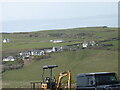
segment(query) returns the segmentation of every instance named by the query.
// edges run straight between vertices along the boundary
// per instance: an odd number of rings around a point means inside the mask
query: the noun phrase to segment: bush
[[[23,59],[19,59],[18,62],[20,63],[24,63],[24,60]]]
[[[31,59],[35,60],[38,60],[47,59],[51,57],[50,55],[43,55],[39,56],[35,56]]]

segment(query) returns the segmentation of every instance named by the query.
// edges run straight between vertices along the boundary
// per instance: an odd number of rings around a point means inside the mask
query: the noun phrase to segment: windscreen
[[[104,85],[113,84],[117,84],[118,83],[116,75],[113,73],[111,74],[101,74],[95,75],[95,80],[97,85]]]

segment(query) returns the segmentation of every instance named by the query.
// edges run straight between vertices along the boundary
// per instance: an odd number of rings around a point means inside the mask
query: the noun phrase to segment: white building
[[[64,40],[54,40],[53,43],[60,43],[64,42]]]
[[[44,49],[45,53],[49,53],[54,52],[56,51],[56,47],[52,47],[50,48],[46,48]]]
[[[20,52],[19,55],[22,56],[30,56],[32,54],[28,51],[22,51],[24,52]]]
[[[88,42],[84,42],[83,44],[82,42],[82,47],[85,48],[89,46],[89,43]]]
[[[57,43],[61,43],[65,41],[63,40],[50,40],[50,42]]]
[[[92,46],[96,45],[96,42],[95,41],[91,41],[88,43]]]
[[[53,47],[52,50],[53,48],[53,52],[62,51],[63,47]]]
[[[88,42],[84,42],[82,43],[82,47],[87,48],[85,47],[94,46],[96,45],[96,42],[94,41],[90,41]]]
[[[31,55],[34,55],[32,56],[37,55],[45,55],[45,54],[44,50],[33,50],[32,52],[31,50]]]
[[[15,61],[16,60],[13,56],[9,56],[9,57],[3,59],[3,61]]]
[[[9,39],[3,39],[3,43],[8,43],[12,41]]]
[[[45,51],[44,49],[45,53],[49,53],[53,52],[53,49],[45,49]]]
[[[50,40],[50,42],[53,42],[55,40]]]

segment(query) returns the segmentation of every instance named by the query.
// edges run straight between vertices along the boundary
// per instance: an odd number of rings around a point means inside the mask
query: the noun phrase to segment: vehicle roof
[[[46,65],[42,67],[44,68],[42,69],[49,69],[54,68],[59,66],[55,65]]]
[[[96,72],[94,73],[89,73],[79,74],[76,76],[85,76],[94,75],[107,74],[116,74],[112,72]]]

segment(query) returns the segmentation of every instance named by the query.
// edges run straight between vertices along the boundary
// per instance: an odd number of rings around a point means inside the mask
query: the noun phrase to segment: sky
[[[2,9],[2,13],[1,11],[2,18],[1,22],[2,20],[2,32],[27,32],[43,30],[59,29],[70,28],[85,27],[102,26],[117,27],[118,25],[118,3],[116,2],[5,2],[1,4]]]

